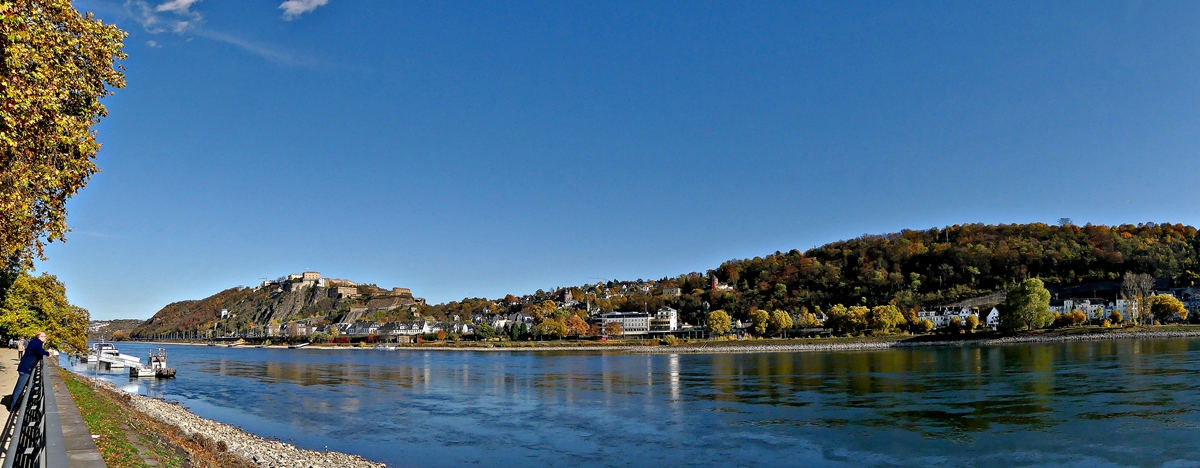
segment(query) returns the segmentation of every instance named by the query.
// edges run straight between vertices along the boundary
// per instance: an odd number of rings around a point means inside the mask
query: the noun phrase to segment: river
[[[907,348],[878,351],[695,355],[641,355],[622,352],[510,352],[299,350],[165,345],[170,365],[180,371],[175,380],[130,379],[125,372],[105,373],[83,364],[62,363],[77,372],[110,380],[127,391],[178,401],[197,414],[304,447],[353,453],[394,466],[764,466],[998,466],[1054,465],[1103,466],[1197,465],[1200,460],[1200,339],[1106,341],[978,347]],[[142,356],[161,345],[118,343],[122,352]]]

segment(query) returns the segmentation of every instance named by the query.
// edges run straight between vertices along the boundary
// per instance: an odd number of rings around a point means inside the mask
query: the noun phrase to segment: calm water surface
[[[911,349],[863,352],[679,355],[472,352],[233,349],[221,347],[167,346],[170,364],[180,370],[176,380],[129,379],[125,373],[104,373],[79,363],[76,372],[104,377],[128,391],[181,402],[197,414],[312,449],[342,450],[396,466],[508,466],[520,463],[535,466],[862,466],[866,465],[951,466],[1200,466],[1200,340],[1123,341],[987,347]],[[155,345],[121,343],[122,352],[143,356]]]

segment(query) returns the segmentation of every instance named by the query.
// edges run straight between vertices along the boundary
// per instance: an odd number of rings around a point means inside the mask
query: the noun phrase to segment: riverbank
[[[911,347],[984,346],[1134,339],[1200,338],[1200,327],[1191,327],[1195,329],[1078,329],[1056,330],[1015,335],[975,337],[964,335],[957,337],[922,336],[899,339],[892,337],[864,338],[856,341],[840,342],[778,343],[729,342],[734,344],[723,344],[719,342],[707,342],[699,346],[691,345],[655,347],[647,347],[637,351],[641,353],[666,354],[748,353],[877,350]]]
[[[199,417],[180,405],[157,399],[123,392],[107,381],[70,374],[65,377],[91,431],[100,436],[97,441],[109,467],[147,466],[152,459],[160,466],[235,467],[241,466],[270,468],[317,467],[384,468],[384,464],[369,461],[358,456],[336,452],[306,450],[275,440],[265,439],[232,426]]]
[[[634,340],[594,341],[590,340],[507,342],[435,342],[395,346],[396,351],[414,351],[537,352],[623,351],[632,353],[677,354],[793,352],[885,349],[903,347],[948,346],[983,346],[1012,344],[1127,339],[1200,338],[1200,325],[1168,325],[1164,326],[1114,328],[1080,327],[1003,334],[989,331],[958,335],[937,334],[923,335],[900,335],[779,339],[705,340],[684,341],[673,345],[662,344],[657,340]],[[312,344],[304,349],[322,350],[375,351],[374,345]],[[165,342],[160,344],[206,346],[206,343],[184,342]],[[287,349],[287,345],[270,345],[265,348]],[[257,346],[243,345],[234,348],[254,348]]]

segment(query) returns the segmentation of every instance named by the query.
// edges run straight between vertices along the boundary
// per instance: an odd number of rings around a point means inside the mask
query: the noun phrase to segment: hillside
[[[431,307],[448,314],[470,315],[483,309],[521,309],[521,303],[558,300],[567,292],[573,300],[606,310],[652,310],[664,306],[676,307],[685,321],[697,323],[706,301],[712,310],[724,309],[743,319],[752,308],[794,310],[804,307],[825,309],[834,304],[875,305],[894,302],[903,307],[942,305],[1007,288],[1028,277],[1040,277],[1050,288],[1067,288],[1077,284],[1115,283],[1127,271],[1152,274],[1180,287],[1200,283],[1200,266],[1197,261],[1200,238],[1195,227],[1173,224],[1057,226],[1036,223],[1000,225],[971,224],[860,237],[831,243],[803,252],[795,250],[749,259],[728,261],[705,273],[691,273],[655,281],[615,281],[572,287],[505,300],[467,299]]]
[[[127,336],[129,331],[144,323],[142,320],[134,319],[115,319],[117,320],[95,321],[90,321],[88,329],[88,341],[109,340],[113,340],[114,333],[118,337]]]
[[[372,285],[358,285],[345,280],[331,280],[328,284],[323,281],[282,278],[255,288],[237,287],[225,290],[204,299],[181,301],[167,305],[152,317],[129,332],[132,338],[148,338],[195,333],[199,331],[215,330],[219,332],[236,331],[248,331],[268,325],[277,325],[289,322],[301,322],[321,327],[342,320],[351,321],[361,318],[376,318],[386,314],[390,316],[407,316],[423,303],[423,299],[413,297],[407,289],[399,288],[388,290]]]
[[[795,311],[803,307],[825,309],[834,304],[877,305],[893,302],[904,308],[947,304],[1005,289],[1028,277],[1040,277],[1049,287],[1063,290],[1097,284],[1116,284],[1124,272],[1149,273],[1180,287],[1200,284],[1199,235],[1195,227],[1175,224],[1056,226],[1038,223],[1002,225],[971,224],[860,237],[831,243],[803,252],[795,250],[749,259],[728,261],[709,271],[656,280],[612,281],[495,299],[475,298],[429,306],[368,295],[352,298],[334,298],[324,286],[288,291],[282,287],[234,288],[204,299],[171,304],[133,331],[134,337],[212,328],[224,308],[233,314],[219,326],[238,329],[300,319],[315,325],[360,319],[403,320],[419,315],[441,319],[457,316],[464,318],[486,311],[493,313],[516,312],[549,299],[559,306],[605,310],[654,310],[665,305],[678,309],[684,322],[697,323],[707,302],[710,308],[730,311],[735,319],[745,318],[752,308]],[[362,291],[384,291],[373,286]]]

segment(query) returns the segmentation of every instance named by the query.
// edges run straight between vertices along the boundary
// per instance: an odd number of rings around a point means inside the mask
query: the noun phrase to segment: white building
[[[642,335],[650,332],[650,323],[651,315],[644,312],[610,312],[598,316],[598,323],[603,329],[613,322],[620,324],[623,335]]]
[[[997,308],[993,307],[987,316],[985,324],[990,329],[994,330],[998,329],[1000,321],[1000,314]]]
[[[958,318],[961,324],[965,325],[969,317],[974,315],[978,321],[978,314],[966,307],[959,309],[948,308],[946,309],[922,310],[917,313],[918,319],[927,319],[931,321],[935,329],[948,327],[954,318]]]
[[[669,307],[663,307],[658,310],[650,321],[650,332],[670,332],[679,330],[678,311]]]

